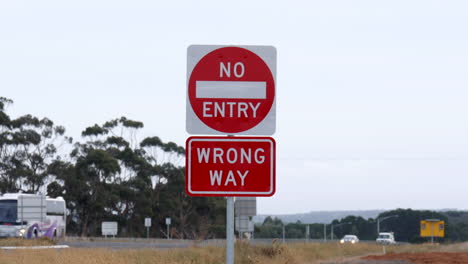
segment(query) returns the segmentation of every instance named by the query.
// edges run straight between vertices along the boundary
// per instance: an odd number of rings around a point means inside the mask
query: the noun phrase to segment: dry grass
[[[105,264],[109,263],[116,264],[152,264],[156,263],[175,264],[183,264],[222,263],[224,258],[224,254],[220,248],[212,249],[205,248],[201,249],[194,248],[177,250],[151,250],[147,249],[141,250],[121,250],[91,249],[80,249],[42,250],[30,250],[0,251],[0,264],[60,264],[64,263],[69,264]]]
[[[52,240],[48,238],[44,237],[45,238],[33,239],[12,238],[10,238],[0,239],[0,245],[1,247],[6,246],[11,246],[15,247],[24,246],[45,246],[56,245],[55,241]]]
[[[173,264],[219,264],[225,262],[225,249],[221,247],[193,247],[185,249],[159,250],[150,249],[134,250],[79,249],[43,250],[22,250],[0,251],[0,264],[56,264],[60,263],[73,264],[103,264],[107,263],[124,264],[152,264],[156,263]],[[236,264],[295,264],[318,263],[323,260],[338,260],[356,256],[376,254],[382,254],[382,246],[373,244],[344,245],[332,243],[326,244],[296,244],[287,246],[277,243],[266,246],[253,246],[246,243],[236,243],[236,249],[235,260]],[[431,245],[386,246],[387,252],[418,252],[452,250],[466,250],[467,244],[456,244],[447,246]]]
[[[307,244],[303,243],[291,245],[274,244],[267,246],[255,246],[255,247],[244,244],[236,244],[236,256],[240,263],[278,264],[283,263],[314,263],[321,260],[342,259],[354,256],[358,256],[377,253],[382,251],[379,246],[370,244],[358,244],[354,245],[348,244],[343,245],[338,243],[331,243],[327,244],[317,243],[311,243]]]

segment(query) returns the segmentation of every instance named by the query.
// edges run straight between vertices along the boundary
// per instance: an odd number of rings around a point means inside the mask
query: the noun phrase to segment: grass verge
[[[45,238],[32,239],[14,238],[8,238],[0,239],[0,247],[4,247],[9,246],[13,247],[28,246],[49,246],[54,245],[57,243],[56,242],[48,238],[43,237]]]
[[[103,264],[107,263],[124,264],[151,264],[155,263],[176,264],[216,264],[225,263],[225,249],[221,247],[193,247],[184,249],[158,250],[151,249],[131,250],[81,249],[39,250],[0,250],[0,264],[21,264],[25,263],[32,264],[56,264],[60,263],[75,264]],[[295,264],[318,263],[325,260],[340,260],[356,256],[382,254],[382,246],[374,244],[367,244],[363,243],[354,245],[348,244],[344,245],[333,243],[323,244],[317,243],[286,245],[275,243],[271,245],[262,245],[254,246],[247,243],[236,242],[235,264]],[[404,246],[386,246],[387,253],[407,252],[422,252],[447,249],[458,250],[465,250],[465,246],[453,245],[449,246],[427,245],[406,245]]]

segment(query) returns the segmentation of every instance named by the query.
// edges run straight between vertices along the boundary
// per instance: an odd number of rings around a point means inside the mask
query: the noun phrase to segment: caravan
[[[62,197],[54,198],[50,198],[43,195],[26,194],[18,193],[7,193],[0,197],[0,237],[17,237],[30,238],[47,237],[51,238],[64,237],[66,230],[66,208],[65,201]]]

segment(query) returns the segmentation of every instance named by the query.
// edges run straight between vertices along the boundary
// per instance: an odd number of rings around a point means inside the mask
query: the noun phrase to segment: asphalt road
[[[101,248],[124,249],[141,249],[146,248],[159,249],[182,248],[186,248],[197,244],[201,246],[211,245],[212,246],[224,246],[225,240],[210,240],[198,242],[187,240],[176,240],[152,239],[145,241],[145,239],[139,239],[132,241],[126,241],[118,238],[115,240],[111,238],[105,239],[101,238],[95,239],[68,239],[64,241],[59,241],[58,245],[67,245],[73,248]],[[282,243],[282,239],[254,239],[249,242],[253,244],[265,244],[270,245],[274,240],[278,243]],[[287,243],[303,243],[306,241],[302,239],[289,239],[284,242]],[[321,243],[325,242],[322,240],[309,240],[309,242]],[[376,243],[373,241],[361,241],[361,243]],[[326,243],[338,243],[337,241],[329,242]]]
[[[160,249],[181,248],[187,248],[193,244],[189,242],[173,242],[169,243],[147,242],[136,242],[114,241],[86,241],[62,241],[57,244],[63,245],[67,245],[72,248],[99,248],[122,249]]]

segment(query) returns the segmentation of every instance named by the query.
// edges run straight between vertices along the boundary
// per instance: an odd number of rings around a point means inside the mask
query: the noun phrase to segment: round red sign
[[[272,107],[275,96],[275,85],[273,76],[267,64],[256,54],[246,49],[238,47],[223,47],[206,54],[195,66],[190,76],[188,86],[188,94],[190,103],[194,112],[203,123],[214,130],[225,133],[240,133],[253,128],[263,121]]]

